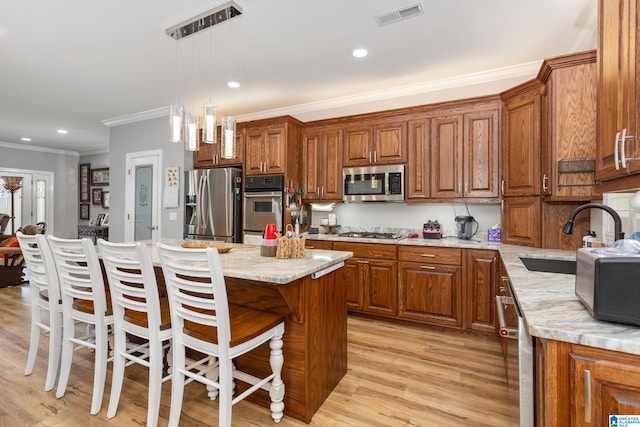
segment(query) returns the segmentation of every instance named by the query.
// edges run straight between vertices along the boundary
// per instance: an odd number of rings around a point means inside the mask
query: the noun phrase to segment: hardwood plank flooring
[[[348,372],[314,417],[309,426],[428,426],[510,427],[517,425],[515,407],[509,403],[509,399],[501,347],[497,337],[481,337],[354,317],[348,319]],[[29,376],[23,375],[28,349],[30,314],[30,297],[28,284],[16,287],[0,289],[0,361],[0,426],[14,427],[19,426],[128,426],[145,424],[147,399],[147,369],[139,366],[128,367],[117,416],[110,420],[106,418],[110,387],[111,371],[110,364],[102,411],[94,417],[89,414],[92,382],[93,355],[86,350],[76,352],[67,391],[63,398],[56,400],[55,391],[44,392],[48,337],[41,338],[40,350],[33,373]],[[186,427],[217,426],[217,402],[208,400],[204,386],[191,382],[186,389],[180,425]],[[234,407],[233,418],[234,426],[273,426],[268,409],[247,402],[241,402]],[[171,383],[167,381],[163,386],[159,426],[166,426],[169,413]],[[306,426],[301,422],[286,416],[279,425],[285,427]]]

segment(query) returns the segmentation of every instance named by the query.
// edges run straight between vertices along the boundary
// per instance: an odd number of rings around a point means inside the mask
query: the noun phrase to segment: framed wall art
[[[90,218],[89,214],[90,210],[90,206],[87,202],[86,204],[80,204],[79,218],[83,220],[87,220]]]
[[[90,176],[89,178],[90,172],[90,163],[84,164],[79,164],[79,202],[90,202]]]
[[[92,188],[92,204],[97,205],[102,205],[103,199],[103,193],[102,189],[98,188],[94,188],[93,190]]]
[[[107,191],[103,191],[102,194],[102,207],[108,209],[109,207],[109,192]]]
[[[109,186],[109,168],[97,168],[91,170],[91,186]]]

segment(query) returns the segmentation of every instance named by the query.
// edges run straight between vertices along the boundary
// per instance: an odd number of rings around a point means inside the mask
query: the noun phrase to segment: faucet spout
[[[595,208],[603,210],[609,213],[612,217],[614,221],[614,239],[619,240],[624,239],[624,232],[622,232],[622,223],[621,219],[619,215],[615,210],[608,206],[600,203],[588,203],[583,205],[582,205],[575,209],[568,220],[563,227],[563,233],[568,234],[572,234],[573,230],[574,222],[577,215],[582,211],[588,209]]]

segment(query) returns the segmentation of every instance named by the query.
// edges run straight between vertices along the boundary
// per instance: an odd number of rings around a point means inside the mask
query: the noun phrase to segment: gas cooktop
[[[346,232],[338,234],[339,237],[363,238],[378,239],[400,239],[402,236],[398,234],[391,233],[373,232],[357,232],[354,231],[350,232]]]

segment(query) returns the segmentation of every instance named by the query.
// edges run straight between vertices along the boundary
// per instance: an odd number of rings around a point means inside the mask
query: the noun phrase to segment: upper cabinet
[[[221,129],[218,125],[215,144],[200,143],[200,149],[194,153],[194,168],[209,168],[242,165],[244,158],[245,135],[244,127],[239,124],[236,127],[235,146],[233,152],[223,153],[221,142]]]
[[[598,89],[598,137],[596,175],[597,179],[602,181],[622,177],[640,172],[640,146],[637,141],[637,125],[638,119],[637,98],[640,93],[636,74],[638,66],[639,33],[638,0],[601,0],[599,4]]]
[[[596,51],[590,51],[545,60],[537,77],[545,85],[542,94],[541,149],[542,193],[546,201],[588,201],[597,198],[595,176],[597,88]]]
[[[409,147],[411,154],[408,163],[408,200],[425,198],[449,200],[467,198],[494,200],[498,199],[499,163],[499,101],[496,99],[489,102],[472,103],[448,110],[440,110],[430,113],[425,120],[413,120],[409,122]]]
[[[407,126],[406,121],[398,121],[382,119],[371,124],[346,125],[344,132],[343,167],[407,163]]]
[[[343,130],[337,126],[330,127],[309,127],[305,129],[302,140],[303,160],[303,200],[308,201],[341,201],[342,195],[342,156]]]
[[[502,196],[531,196],[540,195],[540,135],[541,95],[542,85],[537,80],[533,80],[502,94],[503,99],[502,120]]]
[[[289,117],[244,123],[246,127],[245,136],[246,140],[245,151],[245,175],[275,175],[284,174],[286,179],[299,183],[299,167],[300,123]]]

